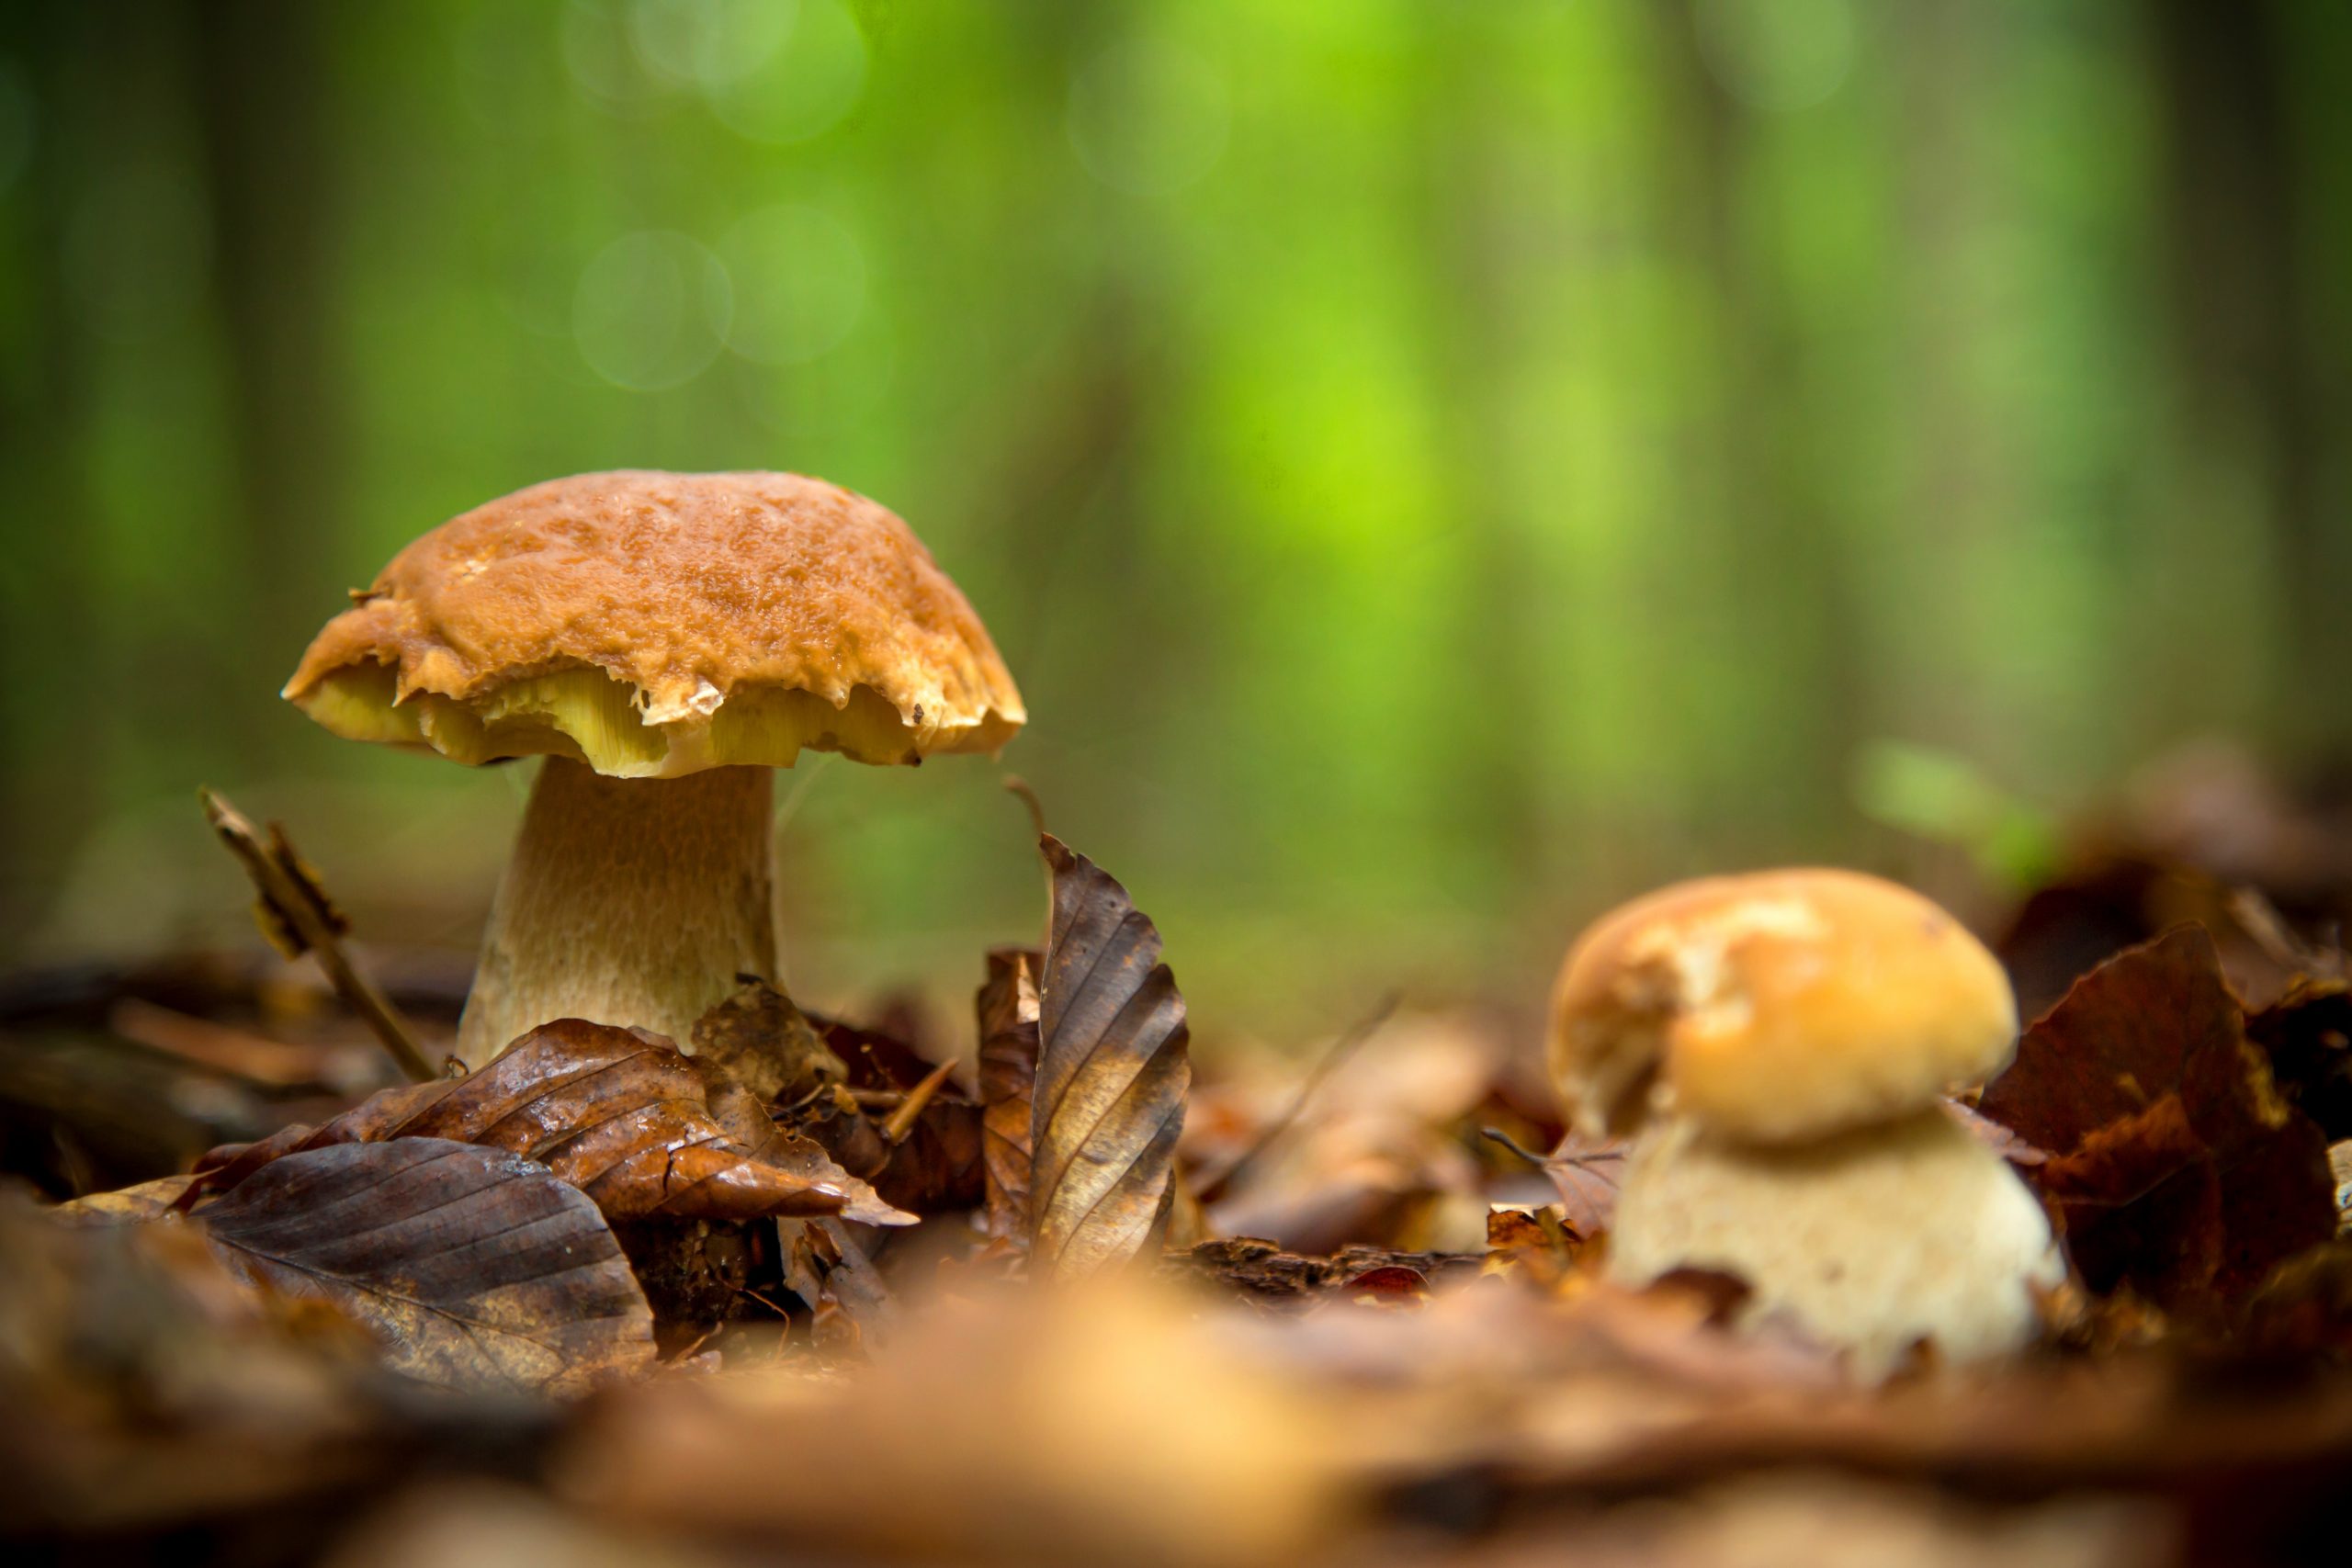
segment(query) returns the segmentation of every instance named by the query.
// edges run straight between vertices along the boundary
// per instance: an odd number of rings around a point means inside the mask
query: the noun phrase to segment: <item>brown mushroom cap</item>
[[[1770,1143],[1804,1139],[1905,1114],[1995,1073],[2010,1058],[2017,1027],[2013,993],[1998,961],[1950,915],[1917,893],[1880,879],[1846,871],[1804,869],[1704,879],[1672,886],[1630,903],[1599,921],[1571,949],[1555,990],[1550,1043],[1551,1072],[1577,1125],[1592,1135],[1631,1132],[1654,1110],[1669,1110],[1724,1135]]]
[[[869,762],[910,762],[941,751],[994,751],[1025,721],[1022,699],[978,615],[903,522],[881,505],[820,480],[783,473],[681,474],[616,470],[536,484],[457,517],[413,542],[312,643],[283,694],[338,735],[431,750],[469,763],[543,752],[571,757],[615,777],[671,777],[732,763],[789,766],[800,749],[834,750]]]

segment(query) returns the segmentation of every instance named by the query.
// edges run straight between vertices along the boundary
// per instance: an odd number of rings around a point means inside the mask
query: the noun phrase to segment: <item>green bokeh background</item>
[[[782,779],[795,987],[835,1006],[902,978],[952,992],[978,981],[978,947],[1032,933],[1043,902],[1008,769],[1158,917],[1205,1032],[1280,1036],[1358,1012],[1370,990],[1532,998],[1574,925],[1603,902],[1691,870],[1819,857],[1880,866],[1989,907],[2060,820],[2185,737],[2231,735],[2291,769],[2332,757],[2351,727],[2352,6],[2199,0],[797,0],[140,4],[14,4],[0,14],[1,952],[17,961],[238,937],[243,890],[194,814],[198,781],[288,822],[370,936],[466,946],[521,802],[521,768],[476,772],[333,741],[274,696],[311,631],[401,543],[456,511],[545,476],[612,466],[798,468],[872,494],[906,515],[983,612],[1024,689],[1034,723],[1003,759],[897,772],[822,760]],[[1895,824],[1973,842],[1964,863]]]

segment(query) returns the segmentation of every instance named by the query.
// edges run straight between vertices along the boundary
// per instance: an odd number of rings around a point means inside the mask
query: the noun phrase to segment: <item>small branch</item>
[[[1021,800],[1028,811],[1035,832],[1041,837],[1046,832],[1046,819],[1042,803],[1034,787],[1021,775],[1006,774],[1002,781],[1003,787]]]
[[[198,791],[209,822],[251,878],[260,897],[255,913],[266,934],[289,959],[314,953],[338,994],[361,1016],[408,1078],[422,1083],[437,1077],[411,1030],[389,998],[355,966],[340,943],[346,926],[279,826],[274,825],[266,839],[222,796],[208,788]]]
[[[880,1128],[883,1138],[893,1146],[902,1143],[911,1131],[921,1114],[947,1079],[955,1065],[952,1060],[939,1065],[913,1088]]]
[[[1298,1120],[1314,1094],[1334,1071],[1385,1023],[1399,1004],[1402,993],[1392,990],[1381,998],[1372,1011],[1337,1039],[1310,1071],[1288,1108],[1267,1127],[1249,1148],[1219,1172],[1198,1182],[1194,1196],[1203,1205],[1216,1201],[1227,1191],[1238,1175],[1257,1159]]]
[[[1545,1168],[1551,1163],[1549,1156],[1529,1150],[1498,1127],[1486,1126],[1481,1129],[1482,1135],[1509,1152],[1539,1168]]]

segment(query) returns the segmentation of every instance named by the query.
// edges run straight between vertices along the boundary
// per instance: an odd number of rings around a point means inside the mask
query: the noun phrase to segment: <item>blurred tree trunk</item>
[[[2319,170],[2302,167],[2294,121],[2298,112],[2290,9],[2274,0],[2158,0],[2153,24],[2165,118],[2166,238],[2185,447],[2248,475],[2272,533],[2281,598],[2269,717],[2275,734],[2291,747],[2337,739],[2352,708],[2343,673],[2352,663],[2352,616],[2345,607],[2348,521],[2326,485],[2330,433],[2319,382],[2330,348],[2306,265],[2306,205]]]
[[[1416,74],[1419,111],[1428,126],[1416,183],[1427,254],[1417,259],[1427,275],[1432,329],[1427,335],[1433,406],[1451,520],[1467,539],[1467,584],[1456,633],[1464,668],[1478,671],[1478,711],[1466,713],[1453,743],[1460,801],[1477,805],[1460,813],[1464,853],[1487,852],[1486,883],[1495,889],[1562,878],[1585,853],[1581,843],[1547,840],[1544,828],[1577,825],[1535,793],[1543,770],[1529,766],[1530,742],[1521,727],[1544,708],[1534,687],[1541,661],[1528,620],[1542,570],[1525,539],[1546,521],[1540,499],[1514,491],[1510,389],[1521,323],[1512,308],[1527,292],[1512,273],[1515,200],[1502,107],[1481,85],[1494,44],[1469,17],[1438,13],[1417,18],[1422,67]]]
[[[227,330],[238,480],[246,530],[241,541],[252,598],[239,609],[248,631],[238,639],[243,679],[269,691],[289,671],[311,635],[337,604],[321,544],[336,527],[342,431],[332,392],[349,379],[334,364],[329,333],[332,257],[339,197],[330,161],[328,29],[343,11],[308,0],[238,0],[198,5],[192,70],[215,232],[220,299]],[[266,715],[268,708],[240,701],[223,707]]]

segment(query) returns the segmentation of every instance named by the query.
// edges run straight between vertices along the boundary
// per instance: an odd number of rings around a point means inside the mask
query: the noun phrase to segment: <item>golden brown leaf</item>
[[[715,1219],[844,1214],[873,1224],[913,1223],[820,1153],[786,1136],[754,1149],[732,1136],[711,1111],[706,1077],[665,1039],[642,1032],[566,1019],[535,1029],[484,1068],[465,1077],[386,1090],[316,1130],[297,1127],[257,1144],[203,1176],[200,1191],[226,1190],[291,1152],[339,1144],[428,1137],[489,1145],[537,1161],[582,1190],[614,1220],[662,1216]]]

